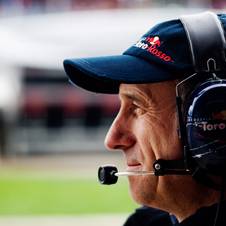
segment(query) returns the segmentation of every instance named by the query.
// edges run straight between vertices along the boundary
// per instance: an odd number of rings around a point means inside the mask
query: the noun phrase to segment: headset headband
[[[226,43],[224,34],[224,30],[220,20],[218,19],[217,15],[208,11],[203,13],[194,15],[184,15],[179,17],[185,29],[188,40],[190,47],[191,54],[192,56],[193,66],[196,72],[222,71],[226,71],[226,61],[225,57]],[[214,61],[214,69],[210,68],[210,61]],[[200,45],[200,40],[202,41]]]

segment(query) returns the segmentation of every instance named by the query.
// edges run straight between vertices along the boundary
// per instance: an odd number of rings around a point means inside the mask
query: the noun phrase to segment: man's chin
[[[155,182],[156,181],[151,180],[147,180],[147,176],[149,175],[141,175],[137,176],[130,176],[128,177],[129,181],[129,190],[131,199],[135,202],[141,205],[143,205],[150,206],[154,199],[156,194],[154,192],[150,192],[154,190],[151,188]],[[152,179],[150,177],[150,176],[148,178]],[[146,185],[146,186],[143,185],[147,184]]]
[[[140,184],[140,182],[138,177],[141,177],[139,176],[129,176],[129,191],[131,199],[136,203],[141,205],[145,205],[142,202],[143,197],[142,199],[143,192]],[[137,178],[134,178],[135,177]]]

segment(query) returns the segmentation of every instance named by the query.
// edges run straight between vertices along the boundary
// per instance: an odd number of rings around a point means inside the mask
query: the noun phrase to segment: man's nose
[[[115,120],[109,130],[106,136],[105,141],[105,145],[108,149],[113,150],[124,150],[126,149],[135,143],[135,136],[134,136],[130,126],[128,124],[126,119],[123,119],[119,116],[117,116]]]

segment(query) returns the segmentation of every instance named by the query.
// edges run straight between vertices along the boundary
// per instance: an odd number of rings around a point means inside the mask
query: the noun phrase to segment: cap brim
[[[122,83],[131,84],[153,83],[165,81],[175,79],[169,76],[169,72],[166,71],[166,69],[161,68],[157,65],[151,64],[148,62],[137,57],[132,56],[128,55],[117,55],[115,56],[97,57],[68,59],[64,60],[64,68],[71,82],[76,85],[90,91],[100,93],[107,93],[111,94],[118,93],[119,89],[119,85]]]

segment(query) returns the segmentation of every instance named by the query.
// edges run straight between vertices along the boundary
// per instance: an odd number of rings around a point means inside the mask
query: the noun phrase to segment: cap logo
[[[163,42],[160,42],[159,37],[158,36],[152,37],[148,36],[148,38],[144,41],[148,41],[150,44],[154,45],[158,45],[159,48],[160,46]]]
[[[165,61],[169,61],[174,62],[171,58],[171,57],[161,51],[158,50],[157,46],[159,47],[161,46],[163,42],[161,42],[158,36],[153,37],[147,36],[149,37],[142,37],[134,46],[145,50],[151,53],[157,57],[164,60]],[[148,44],[146,43],[147,41],[148,43]]]

